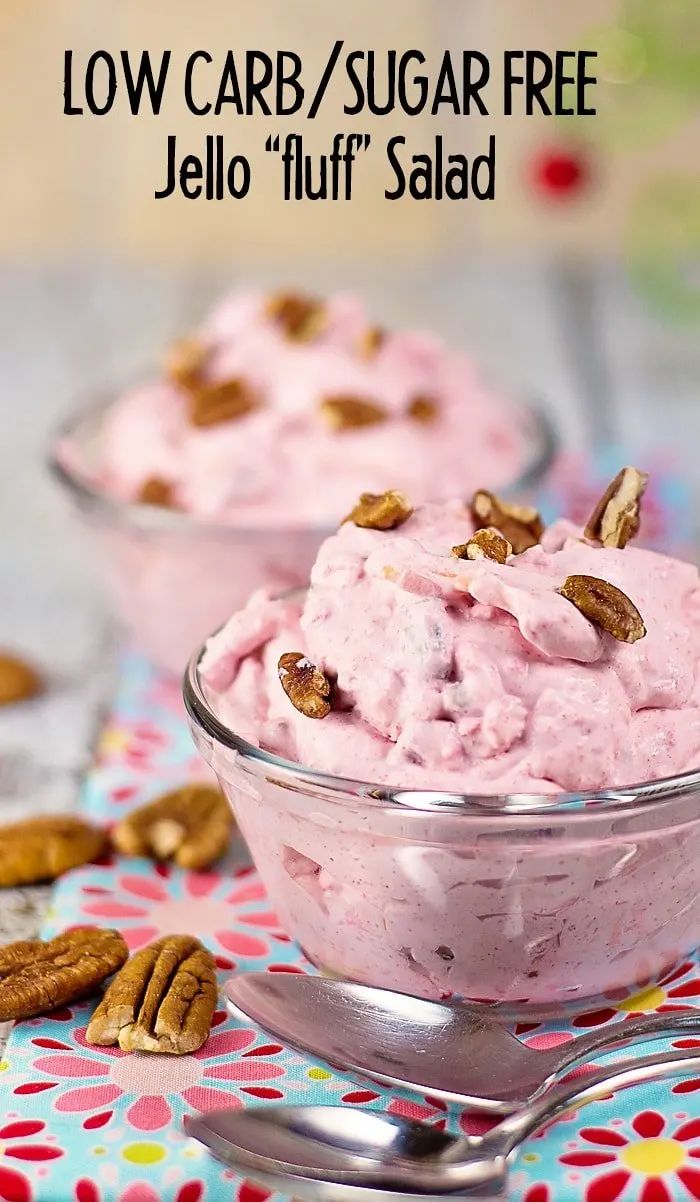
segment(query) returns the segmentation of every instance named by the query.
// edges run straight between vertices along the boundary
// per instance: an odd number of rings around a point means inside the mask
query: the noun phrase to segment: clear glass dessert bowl
[[[182,673],[192,648],[244,603],[261,586],[276,592],[306,584],[320,544],[333,529],[334,522],[321,520],[317,526],[286,524],[253,528],[242,524],[209,522],[183,511],[123,500],[100,485],[98,477],[100,433],[108,401],[70,418],[55,435],[49,458],[50,467],[95,535],[115,611],[135,645],[159,666],[173,673]],[[497,487],[503,495],[530,503],[552,464],[558,443],[551,423],[538,408],[520,407],[513,409],[523,427],[527,452],[519,478],[507,484],[487,480],[465,481],[465,495],[475,486]],[[319,494],[319,513],[323,508],[323,498]]]
[[[196,746],[220,779],[280,921],[318,968],[344,978],[425,997],[489,1004],[508,1020],[538,1019],[615,1004],[661,978],[700,944],[700,772],[594,793],[544,795],[470,796],[440,791],[409,790],[336,777],[285,760],[247,742],[217,718],[198,670],[202,650],[192,657],[184,682],[184,697]]]

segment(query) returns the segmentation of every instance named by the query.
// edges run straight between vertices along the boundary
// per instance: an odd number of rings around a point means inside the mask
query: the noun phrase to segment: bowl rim
[[[233,533],[250,536],[313,533],[324,536],[335,528],[336,523],[330,520],[316,526],[300,523],[284,526],[270,524],[244,525],[229,521],[208,520],[187,512],[123,499],[102,489],[69,463],[61,454],[61,448],[78,434],[84,424],[98,421],[126,390],[120,389],[76,409],[58,424],[50,437],[46,455],[47,466],[51,474],[70,495],[79,507],[96,509],[114,522],[136,527],[149,532],[165,531],[227,539]],[[504,497],[513,497],[543,480],[552,465],[561,444],[556,425],[546,407],[537,403],[513,402],[513,409],[522,419],[525,430],[535,447],[519,476],[511,482],[497,488]]]
[[[599,790],[549,794],[520,793],[504,794],[464,794],[447,790],[413,789],[335,775],[286,759],[251,743],[236,733],[217,717],[207,699],[198,667],[206,649],[206,641],[191,656],[183,677],[183,700],[190,721],[210,738],[231,751],[253,771],[268,775],[271,769],[298,793],[300,785],[308,786],[316,796],[338,799],[340,795],[387,807],[397,807],[417,813],[440,812],[463,818],[501,819],[505,816],[525,819],[529,816],[565,817],[567,821],[578,822],[647,812],[657,805],[683,799],[700,791],[700,769],[657,780]]]

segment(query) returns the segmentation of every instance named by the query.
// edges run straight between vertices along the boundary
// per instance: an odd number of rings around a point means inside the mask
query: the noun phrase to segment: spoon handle
[[[700,1009],[690,1009],[686,1011],[670,1012],[643,1016],[618,1023],[611,1027],[598,1028],[576,1038],[558,1048],[560,1058],[556,1070],[550,1076],[549,1080],[578,1064],[591,1059],[596,1055],[635,1043],[665,1037],[671,1038],[691,1034],[700,1036]]]
[[[499,1153],[508,1156],[527,1139],[559,1117],[588,1103],[602,1098],[612,1092],[663,1077],[689,1074],[700,1071],[700,1048],[653,1054],[620,1064],[599,1068],[553,1088],[537,1100],[506,1118],[483,1138],[478,1154]]]

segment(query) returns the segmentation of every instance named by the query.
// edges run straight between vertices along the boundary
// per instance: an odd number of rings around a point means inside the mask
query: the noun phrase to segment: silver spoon
[[[230,1009],[240,1012],[287,1045],[351,1073],[495,1113],[508,1113],[537,1097],[575,1065],[631,1043],[700,1032],[700,1009],[651,1015],[591,1031],[548,1050],[536,1050],[521,1042],[487,1013],[462,1006],[417,999],[404,994],[318,977],[287,974],[252,973],[233,976],[224,987]]]
[[[650,1055],[621,1065],[600,1068],[551,1089],[548,1094],[509,1116],[484,1136],[453,1136],[422,1123],[414,1123],[386,1113],[325,1106],[260,1107],[241,1110],[226,1109],[185,1118],[185,1132],[207,1146],[218,1158],[267,1187],[325,1202],[338,1199],[400,1202],[400,1198],[441,1198],[474,1190],[479,1198],[503,1196],[508,1165],[523,1142],[559,1116],[617,1090],[655,1079],[700,1071],[700,1054],[688,1050]]]

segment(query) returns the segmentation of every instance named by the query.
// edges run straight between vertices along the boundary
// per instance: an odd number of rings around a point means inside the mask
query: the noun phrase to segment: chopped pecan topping
[[[475,560],[486,558],[493,560],[501,564],[505,564],[508,558],[513,552],[513,548],[506,538],[496,530],[491,528],[483,528],[476,531],[470,540],[465,544],[456,545],[452,549],[452,554],[461,559]]]
[[[315,339],[324,329],[326,322],[326,312],[324,303],[317,298],[295,293],[284,293],[274,294],[268,301],[267,315],[278,324],[290,340],[303,342]]]
[[[532,507],[511,504],[506,502],[487,490],[478,490],[473,496],[471,504],[471,512],[474,519],[480,526],[490,526],[500,531],[511,545],[515,553],[519,554],[540,542],[544,527],[538,511]]]
[[[607,547],[624,548],[629,541],[636,536],[639,530],[640,514],[640,503],[648,482],[648,475],[639,471],[634,467],[627,467],[622,469],[610,483],[594,509],[585,528],[584,534],[586,538],[600,542]]]
[[[166,508],[174,508],[173,487],[171,483],[157,476],[153,476],[146,479],[141,486],[136,499],[141,503]]]
[[[427,424],[436,420],[439,412],[439,408],[437,399],[426,394],[418,394],[411,399],[406,410],[408,416],[414,420],[421,423]]]
[[[572,575],[567,578],[558,592],[569,601],[591,622],[601,627],[619,641],[632,644],[646,635],[646,628],[639,612],[633,603],[620,589],[606,581],[595,577],[584,575]]]
[[[11,888],[54,880],[74,868],[91,861],[101,854],[107,844],[104,832],[74,816],[55,814],[35,817],[16,823],[0,827],[0,887]]]
[[[190,393],[190,420],[193,425],[199,427],[206,427],[241,418],[259,407],[260,399],[252,387],[240,378],[232,378],[200,385]]]
[[[111,833],[114,847],[124,855],[147,856],[160,861],[172,859],[181,868],[196,870],[208,868],[225,853],[228,847],[233,827],[232,811],[223,794],[211,785],[191,784],[167,793],[132,812],[118,823]]]
[[[349,395],[337,395],[324,398],[320,404],[320,412],[333,431],[339,431],[362,427],[381,423],[387,420],[387,413],[382,407],[375,403],[362,398]]]
[[[194,388],[201,380],[204,368],[210,353],[206,346],[194,338],[188,337],[175,342],[170,348],[166,357],[165,370],[170,379],[180,387],[188,390]]]
[[[353,522],[358,527],[370,529],[387,530],[396,528],[404,523],[413,514],[413,509],[407,498],[401,493],[394,489],[381,494],[363,493],[351,512],[344,520]]]
[[[331,694],[331,685],[325,674],[301,652],[289,652],[281,655],[278,664],[278,675],[284,691],[296,709],[309,718],[320,719],[327,716],[331,708],[329,699]]]
[[[156,941],[133,955],[108,987],[87,1028],[86,1039],[88,1043],[104,1046],[118,1045],[125,1051],[157,1052],[181,1055],[196,1052],[208,1038],[217,998],[216,966],[213,957],[196,938],[185,935],[169,935]]]
[[[43,682],[37,671],[27,662],[19,657],[7,652],[0,652],[0,706],[14,703],[30,699],[43,691]]]
[[[369,326],[361,333],[358,343],[358,348],[361,356],[368,359],[376,355],[382,346],[386,339],[386,331],[382,328],[378,326]]]
[[[18,1020],[44,1014],[89,995],[127,960],[128,954],[127,944],[116,930],[84,927],[66,932],[49,941],[35,940],[15,942],[0,949],[0,1021]]]

